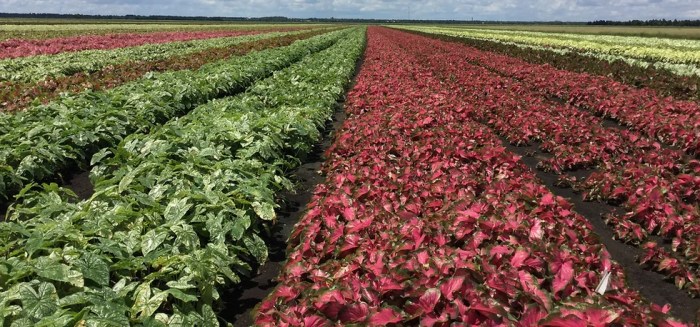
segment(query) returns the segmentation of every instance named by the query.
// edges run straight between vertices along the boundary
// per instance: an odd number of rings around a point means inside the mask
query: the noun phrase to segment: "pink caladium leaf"
[[[546,322],[541,323],[540,326],[555,327],[575,327],[588,326],[586,322],[579,318],[574,316],[569,316],[565,317],[558,317],[546,320]]]
[[[401,316],[397,312],[390,308],[385,308],[376,313],[372,315],[369,321],[369,326],[385,326],[389,324],[401,322],[402,320]]]
[[[529,293],[537,302],[543,306],[548,310],[550,310],[552,306],[551,300],[542,290],[536,280],[532,275],[527,272],[520,270],[518,274],[521,285],[525,291]]]
[[[423,307],[424,312],[429,313],[434,311],[435,307],[440,300],[441,296],[440,290],[434,288],[426,290],[419,300],[419,304]]]
[[[563,264],[562,264],[559,270],[556,274],[554,280],[552,284],[553,289],[553,293],[557,293],[562,290],[568,285],[570,284],[573,278],[574,271],[573,268],[573,261],[567,261]]]
[[[523,248],[519,248],[515,253],[512,258],[511,257],[510,263],[513,268],[518,268],[522,266],[527,258],[529,257],[529,253],[524,249]]]
[[[348,207],[343,210],[343,218],[347,221],[354,221],[356,216],[355,213],[355,209],[352,207]]]
[[[344,323],[359,323],[367,321],[369,317],[369,306],[365,303],[362,302],[358,303],[346,305],[340,312],[339,315],[339,320]]]
[[[540,203],[541,206],[550,206],[555,204],[554,197],[555,196],[551,193],[548,193],[544,195],[541,200]]]
[[[326,319],[317,315],[313,315],[304,318],[304,326],[307,327],[318,327],[331,326],[330,322]]]
[[[518,320],[516,326],[521,327],[535,327],[540,326],[540,321],[547,316],[547,313],[542,310],[539,306],[529,306]]]
[[[441,289],[442,294],[446,299],[450,301],[454,299],[454,293],[461,289],[463,285],[465,280],[465,276],[456,276],[449,279],[440,286],[440,291]]]
[[[533,225],[530,229],[530,232],[529,237],[531,241],[538,241],[542,239],[544,235],[544,231],[542,227],[542,224],[540,220],[536,220]]]
[[[608,310],[593,308],[591,308],[586,310],[585,314],[588,320],[588,324],[593,326],[600,327],[608,326],[618,318],[620,314],[616,312]]]

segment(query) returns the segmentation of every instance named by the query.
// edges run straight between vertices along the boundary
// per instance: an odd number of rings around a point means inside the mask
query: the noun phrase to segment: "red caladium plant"
[[[431,326],[475,325],[493,326],[584,325],[616,324],[634,326],[676,324],[663,308],[646,303],[639,294],[625,285],[625,275],[591,231],[592,227],[564,198],[554,196],[516,156],[506,150],[491,129],[475,120],[482,116],[473,98],[465,97],[458,83],[445,83],[436,73],[446,68],[412,52],[419,48],[432,52],[429,40],[379,27],[369,27],[366,58],[353,89],[347,94],[347,111],[349,115],[326,154],[328,159],[322,167],[327,181],[317,187],[306,214],[295,227],[289,241],[289,257],[278,280],[279,284],[257,309],[256,324],[260,326],[420,325]],[[603,271],[610,271],[612,275],[606,295],[595,293]],[[455,64],[454,60],[439,63],[444,66]],[[494,89],[509,87],[504,84],[494,84]]]
[[[693,101],[683,101],[658,95],[656,91],[648,88],[639,88],[618,82],[607,76],[602,76],[557,69],[549,65],[532,64],[520,59],[491,52],[480,51],[475,48],[451,44],[460,48],[460,57],[506,76],[515,78],[531,91],[544,96],[554,96],[578,107],[609,117],[662,142],[672,145],[678,145],[692,155],[700,155],[700,104]]]
[[[135,46],[146,44],[168,43],[168,42],[227,37],[258,33],[263,31],[243,30],[222,30],[218,31],[161,32],[139,33],[126,33],[99,35],[84,35],[47,39],[8,39],[0,42],[0,59],[24,57],[30,56],[55,54],[63,52],[96,49],[104,50]]]
[[[552,155],[538,162],[538,167],[544,170],[558,172],[593,167],[599,168],[589,178],[575,185],[577,189],[585,191],[585,197],[590,200],[600,200],[622,205],[627,212],[623,216],[606,219],[613,227],[616,237],[633,244],[641,244],[649,234],[658,234],[673,242],[674,248],[685,259],[678,264],[690,271],[696,271],[700,261],[700,210],[696,203],[700,188],[700,163],[679,150],[665,149],[657,142],[635,131],[605,127],[602,120],[590,112],[566,103],[551,101],[538,89],[501,71],[513,69],[511,59],[495,56],[493,62],[491,53],[482,52],[462,45],[434,40],[419,41],[422,37],[410,35],[411,42],[403,47],[448,83],[455,83],[462,96],[475,104],[471,109],[473,118],[488,125],[513,144],[540,143],[539,149]],[[692,288],[684,288],[695,296],[700,295]],[[465,60],[453,60],[457,56],[463,56]],[[538,80],[539,85],[546,82]]]

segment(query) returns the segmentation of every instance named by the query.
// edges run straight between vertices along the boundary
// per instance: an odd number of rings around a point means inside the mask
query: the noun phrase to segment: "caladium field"
[[[530,58],[527,46],[512,54],[458,38],[445,38],[443,29],[415,28],[412,32],[384,27],[309,26],[264,29],[153,33],[123,40],[116,36],[70,36],[91,41],[81,45],[49,39],[18,42],[16,48],[46,44],[57,53],[3,59],[0,123],[0,207],[7,207],[0,229],[0,326],[239,326],[226,311],[241,310],[227,295],[267,268],[286,193],[299,186],[293,172],[313,154],[341,103],[348,118],[332,136],[313,195],[287,242],[287,258],[281,270],[250,315],[257,326],[685,326],[700,322],[700,198],[700,109],[692,94],[677,89],[676,79],[629,85],[595,70],[565,70]],[[90,194],[77,196],[65,179],[89,171]],[[609,211],[578,210],[594,202]]]
[[[670,308],[662,303],[651,304],[626,284],[625,273],[596,238],[588,221],[574,211],[568,201],[551,193],[513,153],[505,150],[499,135],[516,144],[536,140],[554,154],[548,169],[560,169],[636,159],[643,151],[649,157],[680,161],[683,152],[669,153],[643,135],[600,127],[600,119],[580,109],[548,100],[539,88],[471,63],[475,49],[386,29],[370,28],[365,62],[353,90],[349,93],[347,110],[350,115],[327,154],[325,166],[326,182],[317,187],[305,217],[298,223],[289,241],[289,257],[273,293],[258,307],[256,324],[263,326],[398,325],[444,326],[459,325],[577,326],[590,325],[658,326],[684,325],[668,315]],[[612,274],[605,292],[596,292],[606,271]],[[489,53],[480,53],[484,66],[500,63]],[[687,258],[687,271],[698,266]],[[691,231],[688,242],[679,244],[697,244]],[[689,223],[674,226],[690,229],[697,224]]]
[[[92,158],[95,193],[90,199],[75,203],[68,190],[49,184],[38,190],[23,191],[20,202],[9,210],[6,222],[0,224],[3,256],[0,260],[0,322],[14,326],[56,325],[119,326],[139,325],[148,326],[215,326],[219,324],[215,312],[222,288],[238,283],[242,277],[250,274],[251,264],[267,260],[267,247],[261,237],[266,222],[275,220],[275,192],[292,186],[283,173],[296,164],[320,137],[320,130],[332,112],[337,100],[343,93],[363,48],[364,34],[361,28],[327,33],[276,51],[276,74],[251,85],[242,95],[222,98],[194,108],[189,114],[146,132],[132,133],[113,148],[106,148]],[[299,51],[299,61],[284,69],[285,55],[293,56]]]

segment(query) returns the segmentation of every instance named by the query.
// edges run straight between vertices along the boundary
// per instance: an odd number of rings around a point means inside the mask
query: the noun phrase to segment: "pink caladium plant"
[[[317,187],[306,214],[295,227],[290,238],[289,258],[278,279],[280,283],[258,308],[255,323],[260,326],[348,325],[394,326],[413,325],[438,326],[468,325],[501,326],[661,325],[677,324],[663,308],[646,303],[637,292],[627,287],[623,271],[591,232],[592,226],[563,198],[554,196],[516,156],[506,150],[494,132],[503,121],[493,110],[507,102],[519,103],[510,91],[514,86],[502,79],[491,78],[482,70],[462,71],[462,47],[384,28],[370,26],[364,63],[346,103],[347,118],[326,154],[323,170],[327,180]],[[528,128],[530,138],[513,138],[522,141],[548,137],[548,130],[539,123]],[[605,296],[594,292],[604,270],[612,274]],[[455,72],[453,83],[440,78],[444,72]],[[561,140],[576,136],[561,130]]]
[[[596,116],[594,111],[579,103],[562,103],[550,100],[546,90],[559,87],[554,81],[563,76],[574,78],[585,78],[549,67],[528,64],[517,59],[481,51],[458,44],[429,40],[422,42],[415,41],[412,45],[403,47],[438,75],[455,82],[463,98],[478,104],[472,106],[472,118],[487,125],[512,144],[538,144],[540,150],[548,155],[538,161],[538,168],[560,174],[570,170],[597,168],[590,177],[580,182],[563,181],[584,193],[586,199],[603,201],[623,207],[626,213],[608,221],[613,227],[616,237],[631,244],[641,244],[650,235],[659,235],[674,244],[675,251],[685,259],[680,264],[691,270],[700,263],[697,241],[700,237],[700,210],[696,204],[700,188],[700,163],[685,151],[664,148],[656,134],[650,134],[641,129],[629,130],[605,127],[601,118]],[[680,102],[665,119],[680,111],[688,113],[692,106]],[[612,89],[624,90],[623,86],[615,84],[600,88],[594,84],[586,92],[603,89],[607,92]],[[538,229],[536,225],[531,230],[532,240],[538,240]],[[593,101],[591,94],[582,94],[577,98]],[[534,71],[543,71],[543,75],[529,74]],[[670,100],[657,100],[650,100],[655,104]],[[694,297],[700,294],[686,288]],[[551,80],[540,78],[554,74]],[[660,129],[668,132],[670,124]],[[453,60],[458,52],[461,60]],[[639,115],[647,121],[650,116]],[[685,125],[687,116],[681,120]]]
[[[8,39],[0,42],[0,59],[24,57],[39,55],[47,55],[60,53],[93,49],[107,50],[141,45],[214,38],[236,36],[257,33],[262,31],[221,30],[219,31],[162,32],[136,33],[124,33],[100,35],[84,35],[46,39]]]

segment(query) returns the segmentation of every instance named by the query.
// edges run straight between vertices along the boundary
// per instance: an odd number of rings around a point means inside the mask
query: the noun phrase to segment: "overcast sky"
[[[275,0],[115,0],[41,0],[37,1],[25,0],[0,0],[0,12],[21,12],[101,14],[179,15],[188,16],[241,16],[245,17],[282,16],[299,18],[316,17],[359,18],[393,18],[479,20],[544,20],[585,21],[601,19],[621,20],[662,18],[673,19],[700,19],[700,0],[505,0],[497,1],[475,0],[422,0],[418,1],[404,0],[293,0],[289,1]]]

